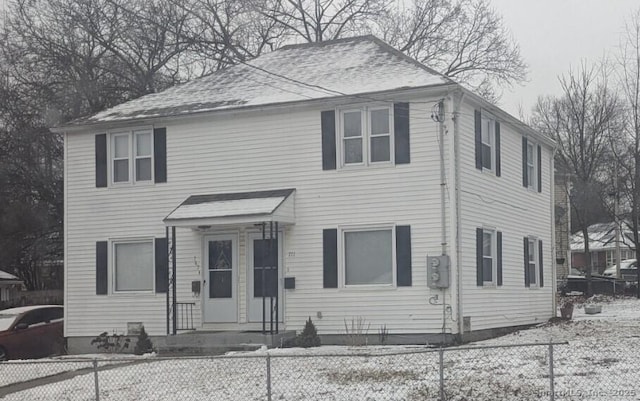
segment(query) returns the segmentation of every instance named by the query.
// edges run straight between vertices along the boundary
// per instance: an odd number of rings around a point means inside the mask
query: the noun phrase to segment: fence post
[[[445,401],[444,384],[444,350],[442,346],[439,349],[439,397],[440,401]]]
[[[555,400],[554,377],[554,363],[553,344],[551,341],[549,344],[549,366],[550,388],[550,400],[553,401]]]
[[[97,359],[94,359],[93,362],[94,373],[95,393],[95,400],[98,401],[100,400],[99,390],[98,373],[98,363]]]
[[[266,368],[267,392],[267,400],[270,401],[272,400],[272,396],[271,391],[272,391],[271,386],[271,365],[270,356],[267,352],[266,361]]]

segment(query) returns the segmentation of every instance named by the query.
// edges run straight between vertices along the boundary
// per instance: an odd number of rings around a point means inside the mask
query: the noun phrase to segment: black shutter
[[[410,163],[410,135],[409,112],[409,103],[394,103],[394,135],[395,157],[395,164],[406,164]]]
[[[497,234],[497,283],[498,287],[503,285],[502,262],[502,232],[498,231]]]
[[[475,115],[475,156],[476,168],[482,170],[482,137],[481,133],[482,127],[482,118],[480,110],[475,110],[474,117]]]
[[[155,241],[155,293],[166,293],[168,290],[168,242],[167,238],[156,238]]]
[[[527,150],[527,146],[528,146],[526,137],[522,137],[522,169],[523,185],[525,188],[528,187],[528,181]]]
[[[539,248],[539,272],[540,270],[539,279],[539,285],[540,287],[544,287],[544,278],[543,269],[544,271],[543,264],[543,244],[542,240],[538,240]]]
[[[524,271],[525,283],[525,287],[530,287],[529,266],[529,252],[528,241],[528,237],[524,237],[523,241],[524,247]]]
[[[542,192],[542,159],[541,154],[542,154],[540,145],[538,145],[537,148],[537,178],[538,192]]]
[[[500,123],[496,121],[495,124],[495,164],[496,162],[495,168],[496,176],[500,177],[501,175],[501,156],[500,127]]]
[[[154,128],[154,179],[156,183],[163,183],[167,182],[166,138],[166,128]]]
[[[477,245],[476,254],[476,261],[477,285],[482,287],[484,283],[483,276],[483,228],[476,228],[476,241]]]
[[[108,241],[97,241],[96,244],[96,295],[106,295],[108,292]]]
[[[335,110],[330,110],[328,111],[322,111],[321,114],[322,147],[322,166],[323,170],[332,170],[336,169],[336,135]]]
[[[107,187],[107,134],[99,134],[95,136],[95,173],[96,187]]]
[[[337,288],[338,284],[338,271],[337,266],[338,262],[337,247],[337,229],[323,229],[323,288]]]
[[[411,230],[409,225],[404,226],[396,226],[396,257],[397,279],[397,286],[412,286],[411,253]]]

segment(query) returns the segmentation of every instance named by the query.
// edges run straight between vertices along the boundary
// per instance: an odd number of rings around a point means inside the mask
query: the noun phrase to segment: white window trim
[[[482,268],[483,274],[483,287],[494,288],[492,287],[497,287],[497,249],[497,229],[494,227],[482,227],[483,235],[483,264]],[[484,233],[491,233],[491,247],[492,269],[492,280],[490,281],[485,280],[484,275]]]
[[[151,294],[155,294],[156,286],[156,277],[155,266],[156,262],[155,257],[155,237],[137,237],[135,238],[126,238],[112,239],[110,242],[110,252],[109,259],[110,263],[109,270],[111,290],[111,295],[128,295]],[[152,249],[152,290],[126,290],[116,291],[116,244],[130,244],[133,243],[151,243]]]
[[[540,284],[540,272],[539,249],[539,245],[540,241],[537,237],[529,236],[528,239],[528,247],[532,240],[533,241],[534,247],[533,263],[535,264],[534,273],[536,281],[537,282],[533,283],[529,279],[529,288],[539,288]],[[527,263],[527,274],[529,274],[529,266],[531,263],[531,255],[529,251],[529,260]]]
[[[483,159],[482,171],[487,171],[495,174],[496,166],[496,138],[495,133],[496,118],[492,115],[482,110],[481,113],[481,147],[485,145],[485,144],[491,147],[491,164],[490,168],[484,167],[484,161]],[[486,121],[489,121],[490,128],[489,137],[490,143],[485,142],[482,135],[487,128],[485,124]],[[484,149],[481,149],[482,154]]]
[[[350,168],[367,166],[392,165],[395,163],[395,156],[394,109],[393,104],[388,104],[372,104],[355,107],[342,108],[335,110],[339,117],[337,120],[338,127],[336,127],[337,148],[340,153],[341,168]],[[344,113],[352,112],[357,111],[361,112],[362,144],[362,162],[358,163],[345,163],[345,147],[344,143],[346,138],[344,136]],[[386,109],[389,111],[389,134],[371,135],[371,111],[377,110]],[[371,137],[383,137],[389,135],[389,161],[379,161],[375,162],[371,161]],[[348,137],[352,139],[357,137]]]
[[[154,168],[155,164],[154,147],[153,127],[135,127],[127,130],[116,130],[107,132],[108,140],[108,149],[107,153],[109,166],[108,171],[108,181],[111,186],[115,187],[137,185],[149,185],[155,182]],[[124,158],[115,159],[114,141],[114,137],[128,135],[128,145],[129,149],[128,158],[128,166],[129,170],[128,175],[128,181],[115,182],[115,167],[114,160],[124,160]],[[136,134],[150,133],[151,142],[151,156],[137,157],[136,152]],[[136,181],[135,177],[136,171],[135,163],[138,158],[150,158],[151,160],[151,175],[150,180],[144,180]]]
[[[531,141],[527,137],[527,176],[528,182],[527,188],[532,191],[536,192],[538,190],[537,186],[538,180],[538,174],[539,170],[538,165],[538,147],[536,143]],[[528,160],[528,151],[529,145],[532,149],[532,160]],[[533,170],[533,174],[529,174],[529,166],[532,166]]]
[[[382,288],[393,289],[397,288],[397,276],[396,253],[396,228],[395,224],[389,223],[387,224],[364,225],[346,226],[342,226],[338,227],[339,235],[338,263],[339,267],[338,284],[338,288],[350,289],[360,289],[364,290],[369,289]],[[391,230],[392,268],[392,282],[387,284],[356,284],[346,285],[346,258],[345,233],[352,232],[379,231],[382,230]]]

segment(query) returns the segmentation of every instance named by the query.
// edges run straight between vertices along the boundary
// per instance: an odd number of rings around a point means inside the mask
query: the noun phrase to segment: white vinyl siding
[[[517,125],[503,121],[499,115],[494,116],[500,124],[501,160],[501,176],[499,180],[489,174],[478,174],[475,168],[474,123],[474,111],[481,106],[466,104],[460,112],[459,140],[460,152],[460,179],[458,183],[460,190],[460,266],[476,266],[477,228],[489,222],[502,233],[502,286],[478,286],[475,269],[463,269],[461,280],[462,315],[471,319],[471,330],[477,330],[539,323],[549,319],[553,312],[553,277],[552,205],[550,186],[552,178],[549,174],[552,160],[552,149],[542,143],[542,190],[539,196],[531,196],[530,189],[523,187],[522,176],[522,135]],[[534,236],[542,241],[545,247],[543,263],[545,286],[534,291],[525,291],[525,275],[523,237]]]
[[[223,193],[295,187],[295,225],[284,227],[284,275],[296,276],[296,288],[285,292],[281,310],[286,320],[281,329],[300,330],[310,315],[321,333],[343,334],[345,319],[361,316],[372,328],[384,325],[391,331],[406,333],[440,332],[442,308],[429,305],[424,255],[440,253],[440,223],[440,210],[431,206],[440,204],[439,175],[430,173],[439,171],[438,125],[423,116],[427,112],[424,105],[438,99],[420,98],[418,103],[411,103],[411,163],[390,168],[352,168],[328,177],[322,169],[321,137],[308,134],[320,131],[320,108],[297,109],[286,114],[287,124],[283,125],[283,113],[247,113],[242,116],[214,117],[167,125],[167,169],[172,178],[167,184],[111,188],[107,191],[95,189],[94,164],[94,139],[91,132],[67,135],[66,204],[67,253],[66,334],[74,336],[93,336],[102,331],[126,330],[126,321],[143,322],[150,335],[164,335],[166,328],[166,294],[120,294],[116,297],[95,296],[95,242],[107,238],[165,237],[165,229],[162,219],[189,196],[194,194]],[[355,286],[333,289],[323,289],[322,252],[322,229],[355,226],[372,223],[411,224],[412,256],[412,287]],[[196,327],[200,327],[201,297],[191,293],[191,281],[203,280],[202,234],[190,229],[177,229],[178,302],[196,302],[194,313]],[[238,325],[216,325],[209,328],[234,330],[250,328],[246,315],[247,267],[246,232],[257,232],[252,225],[231,230],[239,232],[238,267]],[[456,310],[454,293],[448,290],[444,300]],[[455,322],[447,321],[447,331],[456,330]],[[287,157],[270,149],[287,149]],[[448,222],[449,238],[453,237],[454,227]],[[446,204],[456,196],[451,188]],[[445,155],[451,149],[445,143]]]

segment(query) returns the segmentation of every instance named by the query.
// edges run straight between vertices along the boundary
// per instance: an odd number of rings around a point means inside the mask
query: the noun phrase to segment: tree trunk
[[[586,281],[587,285],[586,292],[586,296],[589,297],[592,295],[592,285],[591,262],[591,257],[589,245],[589,240],[588,227],[583,227],[582,232],[584,240],[584,249],[586,268]]]

